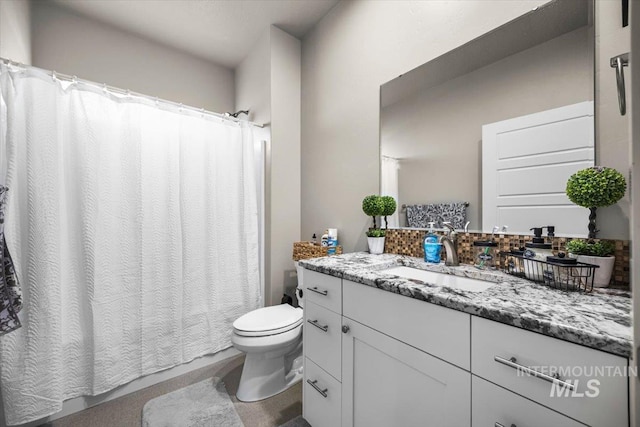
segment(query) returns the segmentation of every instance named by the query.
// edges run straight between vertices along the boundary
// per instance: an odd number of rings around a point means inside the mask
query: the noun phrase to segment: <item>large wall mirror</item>
[[[580,0],[554,0],[383,85],[381,89],[380,121],[381,193],[394,196],[398,202],[398,213],[392,225],[400,227],[417,227],[407,222],[407,208],[415,219],[415,208],[424,204],[454,209],[466,204],[466,220],[470,221],[470,230],[492,231],[494,226],[507,226],[510,233],[529,233],[530,227],[555,225],[558,236],[585,236],[589,210],[572,205],[563,192],[570,173],[594,164],[595,143],[594,130],[594,45],[593,2]]]

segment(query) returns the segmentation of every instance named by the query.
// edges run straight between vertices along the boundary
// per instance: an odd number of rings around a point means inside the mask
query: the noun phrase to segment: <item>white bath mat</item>
[[[243,423],[238,415],[222,381],[218,378],[214,377],[158,397],[151,400],[144,405],[142,416],[142,427],[244,427]]]

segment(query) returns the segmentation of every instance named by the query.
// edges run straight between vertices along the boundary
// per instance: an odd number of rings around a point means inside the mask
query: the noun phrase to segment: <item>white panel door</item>
[[[354,321],[344,319],[344,325],[350,328],[343,336],[342,427],[387,427],[392,426],[415,427],[469,427],[471,422],[471,374],[457,367]]]
[[[566,197],[565,191],[567,179],[577,171],[594,165],[594,135],[593,102],[589,101],[489,124],[483,126],[483,203],[483,231],[491,231],[494,225],[507,225],[512,233],[529,233],[529,228],[550,225],[556,226],[556,233],[568,236],[583,236],[587,234],[589,210],[575,205]]]

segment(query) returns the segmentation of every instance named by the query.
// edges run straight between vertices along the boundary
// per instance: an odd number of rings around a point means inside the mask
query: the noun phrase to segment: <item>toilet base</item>
[[[238,390],[236,396],[239,401],[246,402],[252,402],[262,400],[271,397],[284,391],[293,385],[302,380],[303,372],[302,341],[294,352],[278,357],[268,357],[268,354],[260,353],[248,353],[246,356]]]

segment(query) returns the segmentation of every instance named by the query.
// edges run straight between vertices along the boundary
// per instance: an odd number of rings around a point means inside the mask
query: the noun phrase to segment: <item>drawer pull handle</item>
[[[318,287],[311,287],[313,288],[309,288],[309,290],[316,293],[321,295],[326,296],[328,295],[328,291],[326,290],[319,289]]]
[[[498,422],[495,422],[494,427],[505,427],[504,425]],[[512,425],[509,427],[518,427],[514,424],[510,424]]]
[[[325,398],[329,395],[327,393],[328,389],[326,387],[324,390],[319,387],[318,386],[317,384],[318,380],[314,380],[312,381],[308,379],[307,378],[307,383],[309,384],[319,393]]]
[[[549,382],[558,384],[564,388],[566,388],[571,391],[575,391],[575,385],[568,382],[563,381],[557,376],[551,376],[546,374],[530,368],[526,366],[518,364],[515,357],[511,357],[510,359],[506,359],[499,356],[494,356],[494,360],[499,363],[503,364],[526,374]]]
[[[318,324],[318,320],[308,320],[307,322],[320,329],[325,332],[329,331],[328,330],[328,325],[320,325]]]

